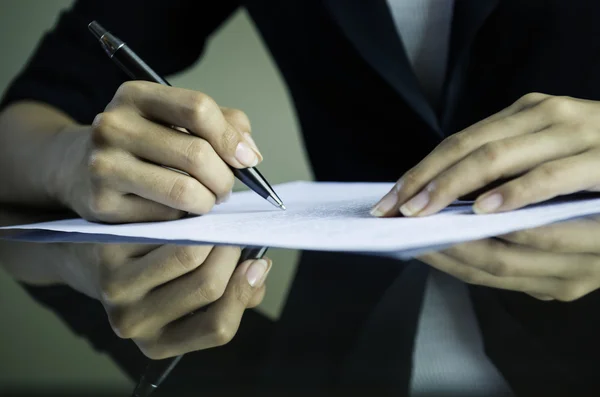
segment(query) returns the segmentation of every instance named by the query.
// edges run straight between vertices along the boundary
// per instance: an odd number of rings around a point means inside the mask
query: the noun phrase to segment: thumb
[[[223,300],[231,302],[234,301],[245,309],[249,304],[256,292],[263,287],[266,278],[272,266],[272,260],[267,257],[262,259],[253,259],[242,262],[236,269],[232,276],[223,296]]]
[[[251,135],[251,125],[248,116],[242,111],[238,109],[223,107],[221,107],[222,113],[226,121],[238,131],[240,132],[246,141],[256,153],[259,158],[259,163],[264,159]]]

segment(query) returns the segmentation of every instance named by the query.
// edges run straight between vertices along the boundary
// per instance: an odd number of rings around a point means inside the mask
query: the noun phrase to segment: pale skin
[[[3,203],[30,204],[52,208],[65,207],[73,210],[85,219],[113,223],[177,219],[186,213],[205,214],[214,204],[226,199],[234,183],[234,177],[227,165],[237,168],[251,167],[262,161],[262,157],[250,135],[251,127],[247,116],[241,111],[218,106],[213,99],[203,93],[145,82],[136,81],[123,84],[103,112],[97,115],[91,125],[79,125],[59,110],[40,103],[15,103],[0,114],[0,141],[2,148],[0,163],[3,181],[0,199]],[[192,133],[187,134],[169,126],[185,128]]]
[[[231,168],[255,167],[263,158],[250,135],[251,127],[247,116],[241,111],[220,106],[209,96],[199,92],[144,82],[129,82],[122,85],[103,111],[97,115],[91,125],[80,125],[58,109],[38,102],[17,102],[5,109],[0,115],[0,202],[44,209],[68,209],[88,220],[111,223],[154,221],[178,219],[188,213],[205,214],[216,204],[227,199],[235,180]],[[121,337],[133,339],[147,357],[159,359],[226,343],[235,335],[244,310],[257,305],[264,295],[264,281],[271,267],[270,259],[247,261],[237,266],[241,250],[237,247],[125,246],[73,246],[62,253],[25,249],[13,242],[2,245],[2,265],[17,279],[36,284],[65,284],[101,301],[107,312],[114,331]],[[187,318],[186,314],[210,304],[210,309]],[[38,256],[27,261],[19,252]],[[58,255],[59,259],[48,265],[48,258]]]
[[[562,195],[585,191],[600,192],[600,102],[532,93],[523,97],[507,108],[446,139],[418,164],[404,174],[372,210],[373,215],[382,217],[403,216],[419,217],[435,214],[457,199],[479,190],[484,190],[476,199],[472,209],[478,214],[495,213],[517,209]],[[521,255],[521,260],[511,262],[508,258],[516,259],[513,250],[494,240],[464,244],[444,252],[422,256],[422,261],[469,282],[525,292],[543,299],[574,300],[599,287],[595,283],[583,280],[579,282],[559,283],[556,279],[577,280],[581,273],[580,258],[564,259],[561,266],[556,268],[525,260],[531,253]],[[500,185],[487,188],[490,184]]]
[[[133,81],[122,86],[91,126],[78,125],[63,113],[44,104],[24,102],[13,104],[0,115],[0,166],[3,182],[0,194],[1,202],[34,205],[46,208],[68,208],[87,219],[105,222],[126,222],[176,219],[188,212],[199,214],[207,213],[215,203],[225,199],[233,183],[233,176],[227,165],[239,168],[255,165],[263,159],[251,138],[248,118],[240,111],[220,107],[210,97],[198,92]],[[424,216],[436,213],[458,198],[503,178],[511,180],[481,195],[473,206],[477,213],[512,210],[562,194],[587,190],[596,191],[600,185],[600,132],[600,106],[597,102],[531,93],[506,109],[447,139],[426,158],[405,174],[373,211],[375,216]],[[563,287],[518,287],[506,281],[464,275],[465,263],[474,269],[479,260],[458,255],[460,248],[438,254],[454,258],[450,263],[446,257],[422,257],[426,263],[471,282],[502,288],[520,290],[545,299],[552,298],[566,300],[584,295],[589,288],[578,287],[568,294]],[[234,260],[230,257],[222,262],[210,279],[234,279],[238,271],[229,273]],[[509,268],[523,277],[539,277],[528,273],[527,263],[520,261]],[[186,349],[167,349],[159,353],[148,353],[153,357],[180,353]],[[572,279],[576,266],[563,266],[563,279]],[[79,289],[73,278],[61,276],[60,281]],[[190,131],[190,136],[167,126],[183,127]],[[96,273],[91,284],[102,285]],[[259,268],[265,275],[267,270],[262,262]],[[211,256],[199,256],[203,264]],[[44,269],[36,268],[39,274],[47,274]],[[251,266],[237,268],[250,272]],[[555,272],[541,277],[557,277]],[[179,169],[182,174],[164,166]],[[156,278],[155,285],[163,284]]]
[[[272,264],[270,259],[248,260],[238,265],[241,250],[237,247],[119,244],[41,244],[0,241],[0,263],[16,279],[35,285],[65,284],[99,301],[104,307],[113,330],[119,337],[133,340],[144,354],[151,359],[160,359],[227,344],[237,332],[244,311],[260,304],[266,292],[265,281]]]
[[[527,293],[540,300],[574,301],[600,288],[600,217],[595,216],[512,233],[495,238],[463,243],[441,251],[421,255],[418,259],[441,271],[448,273],[467,283]]]
[[[509,178],[510,180],[480,195],[475,202],[473,208],[476,213],[491,213],[512,210],[561,195],[582,191],[600,191],[600,102],[532,93],[523,97],[507,108],[474,125],[447,138],[418,164],[403,175],[392,189],[373,209],[374,216],[425,216],[437,213],[455,200],[498,180]]]

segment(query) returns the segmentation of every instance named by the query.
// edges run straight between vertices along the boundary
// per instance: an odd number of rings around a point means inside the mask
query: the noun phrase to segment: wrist
[[[89,126],[74,125],[70,125],[63,128],[52,137],[52,142],[50,142],[48,152],[50,157],[47,162],[48,166],[45,171],[42,183],[49,197],[55,202],[66,208],[73,209],[74,190],[77,185],[77,175],[81,167],[85,167],[84,158],[88,142],[87,135]]]

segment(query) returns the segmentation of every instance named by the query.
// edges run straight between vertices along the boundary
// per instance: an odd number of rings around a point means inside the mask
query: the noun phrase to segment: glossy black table
[[[247,310],[235,338],[224,346],[187,354],[155,396],[300,395],[423,396],[427,395],[580,396],[600,396],[600,217],[591,216],[484,240],[468,242],[425,253],[409,260],[361,255],[317,252],[303,252],[280,317],[276,321],[255,310]],[[73,333],[87,339],[95,349],[107,354],[132,380],[137,380],[148,361],[132,341],[115,335],[102,303],[65,285],[20,281],[21,286],[37,301],[69,325]],[[106,258],[115,253],[144,251],[143,245],[161,246],[153,242],[125,244],[13,241],[14,233],[3,233],[0,249],[0,261],[23,267],[68,260],[75,266],[101,251]],[[0,216],[3,226],[54,218],[62,215],[40,215],[8,208]],[[67,390],[59,395],[98,395],[96,390]]]

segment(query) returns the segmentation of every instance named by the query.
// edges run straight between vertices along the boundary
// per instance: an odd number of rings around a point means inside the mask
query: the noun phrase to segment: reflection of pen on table
[[[167,81],[156,73],[122,41],[100,26],[97,22],[93,21],[88,26],[91,32],[95,35],[110,58],[133,79],[144,80],[164,85],[171,86]],[[181,355],[176,357],[163,360],[150,362],[133,393],[133,397],[145,397],[149,395],[164,381],[183,356]],[[251,189],[276,207],[285,210],[284,204],[266,180],[256,168],[239,169],[230,167],[235,176]],[[261,259],[267,250],[266,246],[261,248],[247,248],[243,250],[239,263],[249,259]]]
[[[110,58],[125,72],[132,78],[138,80],[143,80],[169,86],[171,85],[154,71],[140,58],[121,40],[103,28],[95,20],[88,25],[90,30],[96,37]],[[230,167],[235,176],[252,190],[278,208],[285,210],[284,204],[270,185],[257,169],[253,167],[242,169]]]
[[[159,387],[161,383],[165,380],[183,356],[183,355],[157,361],[151,361],[148,365],[137,386],[132,395],[132,397],[144,397],[148,396]],[[267,251],[267,247],[256,248],[245,248],[242,252],[239,262],[240,263],[250,259],[261,259]],[[206,308],[200,309],[205,310]]]

